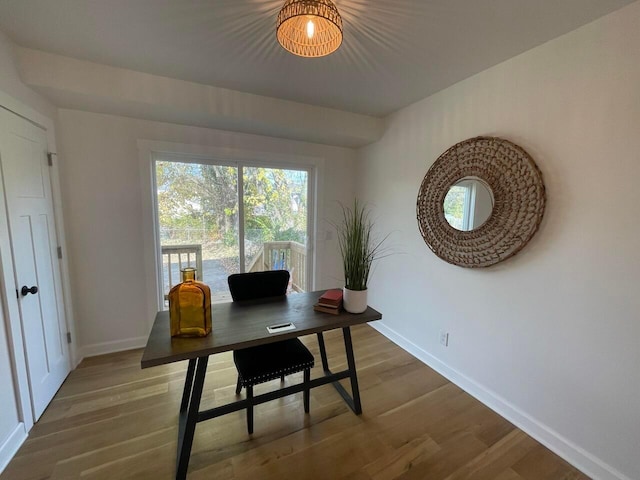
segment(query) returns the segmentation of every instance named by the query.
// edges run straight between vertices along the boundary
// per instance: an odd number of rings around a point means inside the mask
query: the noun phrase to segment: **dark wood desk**
[[[142,369],[183,360],[189,361],[179,414],[179,423],[176,479],[182,480],[186,477],[196,423],[246,408],[248,403],[245,399],[203,411],[199,409],[209,355],[311,334],[317,334],[324,375],[311,380],[311,388],[331,383],[354,412],[360,415],[362,411],[350,330],[350,326],[381,319],[382,314],[369,307],[364,313],[355,315],[345,312],[335,315],[316,312],[312,308],[323,291],[295,294],[282,298],[257,301],[237,302],[212,305],[213,332],[208,336],[201,338],[170,338],[168,311],[158,312],[141,361]],[[329,366],[322,332],[342,327],[348,367],[346,370],[333,373]],[[295,393],[303,391],[305,385],[299,383],[253,397],[255,405]],[[289,322],[295,325],[295,329],[271,335],[266,327]],[[351,396],[337,380],[350,378]]]

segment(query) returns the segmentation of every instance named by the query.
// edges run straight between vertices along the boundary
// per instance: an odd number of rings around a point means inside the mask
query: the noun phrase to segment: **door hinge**
[[[67,341],[67,343],[70,344],[72,343],[71,333],[69,332],[68,331],[66,335]]]
[[[62,251],[62,247],[58,246],[57,249],[57,255],[59,259],[62,259],[63,257]]]
[[[58,154],[52,152],[48,152],[47,155],[48,164],[49,166],[53,166],[53,156]]]

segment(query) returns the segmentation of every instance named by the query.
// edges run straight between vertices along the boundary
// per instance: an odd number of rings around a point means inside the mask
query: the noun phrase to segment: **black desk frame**
[[[208,355],[189,360],[180,409],[179,418],[176,476],[176,480],[182,480],[186,478],[196,424],[204,421],[247,408],[249,400],[245,399],[203,411],[199,410],[208,362]],[[350,327],[342,327],[348,368],[342,371],[334,373],[329,368],[323,333],[318,331],[317,335],[323,368],[324,376],[310,380],[310,387],[313,388],[331,383],[355,414],[360,415],[362,411]],[[306,385],[302,383],[282,388],[253,397],[252,403],[256,405],[303,391]],[[352,394],[351,396],[338,380],[350,378]]]

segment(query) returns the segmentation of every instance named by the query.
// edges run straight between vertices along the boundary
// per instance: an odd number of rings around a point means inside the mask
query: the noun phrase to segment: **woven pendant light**
[[[331,0],[286,0],[278,16],[277,27],[277,38],[282,47],[293,54],[304,57],[321,57],[331,54],[339,48],[342,42],[342,20],[336,7]]]

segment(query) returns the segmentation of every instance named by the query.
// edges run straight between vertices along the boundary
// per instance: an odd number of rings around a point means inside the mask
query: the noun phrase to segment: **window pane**
[[[256,167],[245,167],[243,171],[244,219],[245,270],[249,272],[282,269],[288,270],[291,275],[291,289],[297,291],[307,290],[306,279],[307,194],[308,173],[303,171]]]
[[[464,186],[452,186],[449,190],[444,201],[444,212],[447,222],[453,227],[459,230],[464,230],[464,223],[465,199],[468,188]]]
[[[198,268],[198,278],[211,288],[213,302],[230,300],[227,281],[227,275],[239,272],[237,167],[158,161],[156,165],[157,195],[160,240],[162,248],[163,291],[166,296],[171,287],[181,281],[180,268],[189,265]]]

